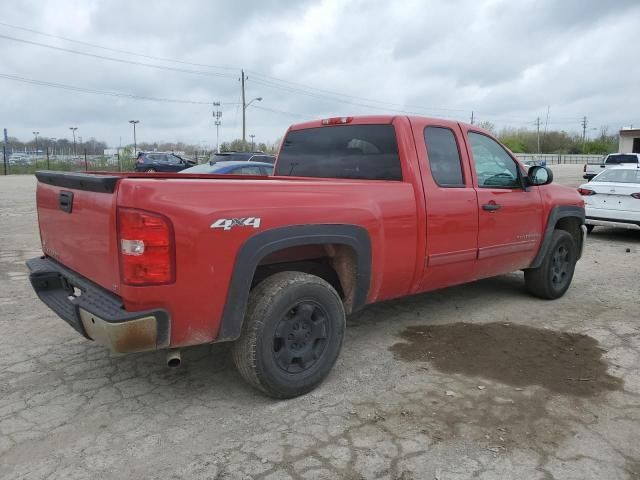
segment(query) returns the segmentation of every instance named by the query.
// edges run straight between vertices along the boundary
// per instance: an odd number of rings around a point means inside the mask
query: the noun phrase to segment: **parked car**
[[[603,158],[602,162],[593,164],[589,163],[585,164],[583,169],[584,173],[583,178],[589,180],[590,180],[600,173],[605,169],[624,164],[630,164],[636,166],[640,163],[640,154],[634,153],[612,153]]]
[[[640,229],[640,166],[627,164],[620,165],[603,171],[592,179],[589,183],[583,184],[577,190],[585,199],[586,218],[585,222],[588,232],[592,231],[596,225],[633,229]]]
[[[135,172],[177,172],[197,164],[193,160],[185,159],[173,153],[159,152],[140,152],[136,160],[135,167]]]
[[[553,172],[542,166],[526,169],[487,131],[472,125],[430,118],[384,115],[330,118],[292,126],[287,130],[272,177],[201,178],[176,173],[171,179],[104,173],[37,172],[37,208],[43,255],[29,260],[30,280],[39,298],[81,334],[118,352],[169,349],[167,365],[178,365],[180,347],[229,341],[236,368],[249,383],[270,396],[283,399],[307,393],[321,383],[335,364],[343,343],[347,315],[369,304],[522,270],[525,285],[533,295],[546,299],[560,298],[569,287],[584,244],[584,200],[575,189],[552,184]]]
[[[223,152],[219,153],[214,153],[210,155],[209,160],[210,162],[233,161],[253,161],[274,164],[276,159],[275,155],[266,154],[263,152]]]
[[[268,163],[248,161],[230,161],[210,162],[212,161],[202,164],[196,165],[181,171],[181,173],[190,174],[223,174],[246,175],[272,175],[274,165]]]

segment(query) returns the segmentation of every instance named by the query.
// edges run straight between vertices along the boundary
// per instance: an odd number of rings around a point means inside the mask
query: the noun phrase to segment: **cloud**
[[[272,141],[281,136],[288,125],[302,120],[344,114],[391,113],[412,112],[467,121],[473,109],[477,117],[503,126],[527,126],[550,105],[552,126],[576,132],[584,114],[592,126],[609,126],[610,132],[630,123],[640,124],[640,96],[636,94],[640,66],[633,56],[640,6],[636,1],[483,1],[461,0],[449,2],[409,0],[401,2],[352,0],[200,2],[50,1],[6,1],[2,22],[110,48],[106,50],[0,25],[0,35],[105,57],[201,72],[197,74],[112,61],[0,38],[0,73],[92,89],[151,97],[223,102],[223,141],[241,136],[241,110],[238,106],[240,68],[247,70],[247,98],[264,97],[247,111],[247,130],[259,141]],[[79,126],[79,135],[106,140],[112,145],[131,142],[130,118],[140,119],[138,139],[144,141],[161,140],[216,144],[211,106],[127,99],[33,85],[0,78],[0,116],[11,135],[27,139],[35,129],[45,136],[64,138],[70,125]],[[115,50],[136,52],[153,58],[133,56]],[[174,59],[184,63],[161,61],[156,58]]]

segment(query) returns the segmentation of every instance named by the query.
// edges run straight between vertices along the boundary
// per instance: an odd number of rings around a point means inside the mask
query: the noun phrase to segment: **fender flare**
[[[547,254],[550,247],[551,239],[557,223],[561,218],[573,217],[579,220],[580,225],[584,224],[585,220],[585,209],[577,206],[556,206],[551,211],[548,217],[547,223],[543,239],[540,247],[536,256],[529,267],[530,268],[538,268],[541,264]],[[581,251],[580,245],[579,247],[579,251]]]
[[[238,252],[231,278],[218,334],[215,342],[236,340],[240,336],[253,278],[260,261],[270,254],[283,249],[297,246],[331,244],[337,244],[349,246],[355,251],[357,260],[356,282],[353,300],[353,312],[361,308],[366,304],[371,280],[371,242],[367,230],[360,226],[344,224],[323,224],[319,225],[296,225],[272,229],[257,234],[247,239]]]

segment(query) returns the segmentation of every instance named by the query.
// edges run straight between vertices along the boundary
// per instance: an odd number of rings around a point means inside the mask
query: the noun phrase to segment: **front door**
[[[529,266],[535,255],[541,240],[544,227],[541,201],[539,192],[536,187],[524,190],[522,180],[523,173],[520,166],[498,142],[483,133],[467,131],[467,139],[474,172],[474,179],[478,202],[478,259],[476,263],[476,279],[512,272]]]

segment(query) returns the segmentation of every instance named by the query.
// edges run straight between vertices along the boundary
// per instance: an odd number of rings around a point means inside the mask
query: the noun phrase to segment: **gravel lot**
[[[640,270],[640,233],[596,228],[578,265],[572,287],[562,299],[551,302],[534,299],[525,292],[521,273],[373,306],[349,320],[344,350],[332,374],[318,390],[302,398],[277,402],[257,394],[238,378],[224,344],[183,350],[183,367],[167,370],[162,353],[115,356],[79,336],[38,301],[29,285],[24,260],[40,254],[34,199],[35,178],[28,176],[0,176],[0,479],[168,478],[363,479],[607,479],[640,478],[640,305],[638,301]],[[580,185],[581,165],[554,166],[557,183]]]

